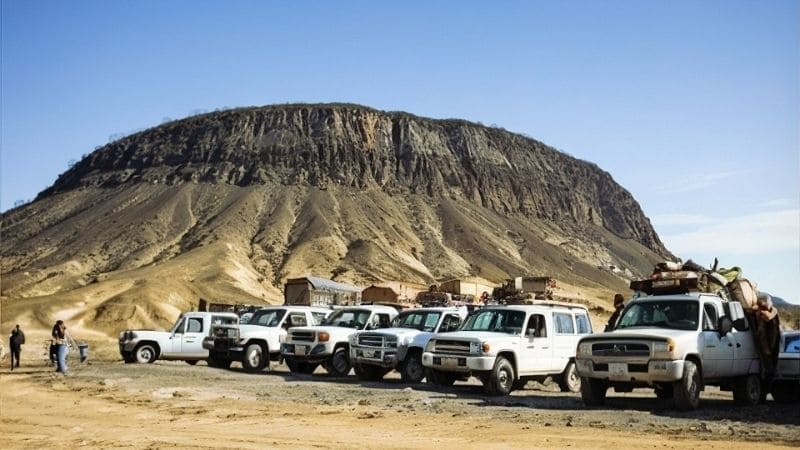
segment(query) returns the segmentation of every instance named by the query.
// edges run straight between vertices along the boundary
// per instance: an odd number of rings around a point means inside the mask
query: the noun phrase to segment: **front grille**
[[[384,337],[379,334],[360,334],[358,337],[358,343],[360,346],[380,348],[384,347]]]
[[[445,340],[435,340],[434,351],[436,352],[456,354],[470,354],[470,343],[467,341]]]
[[[291,340],[293,341],[314,342],[315,339],[314,332],[310,331],[291,331]]]
[[[650,349],[648,345],[643,343],[627,342],[621,342],[617,343],[595,343],[592,347],[592,356],[621,357],[650,357]]]
[[[634,373],[648,373],[648,364],[628,364],[628,372]],[[593,363],[593,369],[596,371],[606,372],[610,369],[607,363]]]

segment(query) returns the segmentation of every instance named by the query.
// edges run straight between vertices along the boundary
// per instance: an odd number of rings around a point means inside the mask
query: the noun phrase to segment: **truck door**
[[[202,342],[207,330],[206,331],[207,325],[205,322],[203,317],[188,317],[186,320],[186,328],[180,340],[181,344],[180,352],[182,356],[191,356],[204,357],[208,356],[206,350],[202,348]]]
[[[738,376],[748,374],[754,363],[758,358],[753,337],[753,333],[749,326],[741,305],[739,302],[729,302],[723,306],[728,316],[734,324],[734,328],[731,332],[731,338],[734,344],[733,365],[733,371],[732,375]]]
[[[531,314],[528,319],[528,322],[521,340],[520,355],[518,362],[520,369],[520,374],[524,375],[531,374],[548,372],[551,365],[553,352],[548,324],[545,315],[541,314]]]
[[[708,302],[703,305],[703,315],[701,324],[702,328],[702,348],[703,370],[704,378],[712,378],[731,375],[733,368],[734,344],[731,332],[724,336],[720,336],[717,330],[718,320],[720,316],[720,312],[714,303]]]

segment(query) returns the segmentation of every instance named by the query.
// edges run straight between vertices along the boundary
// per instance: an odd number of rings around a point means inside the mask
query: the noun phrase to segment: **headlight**
[[[431,352],[434,350],[435,342],[432,338],[426,345],[425,351],[427,352]]]
[[[588,342],[584,342],[586,343],[580,343],[578,346],[577,354],[579,355],[586,356],[590,356],[591,354],[592,348],[592,344]]]
[[[653,355],[654,359],[674,359],[675,342],[671,339],[667,339],[666,341],[657,341],[653,343]]]
[[[479,353],[481,350],[481,344],[478,342],[470,342],[470,353]]]
[[[350,335],[348,339],[351,345],[351,346],[357,344],[357,337],[354,333],[353,335]]]
[[[286,338],[286,336],[282,334],[278,336],[278,340],[280,344],[281,343],[285,342]]]
[[[386,342],[386,346],[390,348],[397,348],[398,344],[398,341],[396,340],[387,340]]]
[[[321,342],[325,342],[329,341],[330,337],[329,333],[327,332],[321,331],[323,332],[319,332],[318,337],[318,341]]]

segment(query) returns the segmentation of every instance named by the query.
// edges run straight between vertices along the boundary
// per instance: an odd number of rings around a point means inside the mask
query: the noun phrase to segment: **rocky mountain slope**
[[[451,277],[474,275],[493,281],[524,274],[551,274],[591,301],[626,287],[625,276],[647,274],[655,261],[670,257],[636,200],[600,168],[557,151],[531,138],[459,120],[435,120],[352,105],[284,105],[217,112],[168,123],[106,145],[77,163],[31,203],[2,214],[1,264],[4,320],[23,316],[44,322],[67,307],[73,317],[109,334],[119,328],[119,320],[138,325],[163,324],[178,312],[195,306],[198,298],[278,302],[285,278],[313,274],[362,285],[391,282],[422,286]]]

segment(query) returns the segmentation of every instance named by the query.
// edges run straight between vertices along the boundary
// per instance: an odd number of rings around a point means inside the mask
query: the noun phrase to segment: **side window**
[[[458,329],[460,325],[460,318],[457,316],[450,314],[451,315],[446,315],[442,322],[439,332],[445,332],[454,331]]]
[[[307,321],[304,313],[291,313],[287,319],[286,323],[290,327],[307,326]]]
[[[384,314],[380,313],[381,314],[377,314],[377,319],[376,323],[377,323],[376,327],[379,328],[387,328],[391,326],[391,321],[388,314]]]
[[[583,314],[580,314],[575,316],[577,328],[577,334],[587,334],[591,333],[591,325],[589,321],[587,316]]]
[[[186,322],[186,318],[182,318],[175,327],[173,331],[174,334],[183,334],[185,329]]]
[[[186,333],[199,333],[203,331],[203,322],[201,318],[189,318],[188,320]]]
[[[236,320],[236,319],[231,317],[225,316],[212,316],[211,321],[212,324],[217,325],[223,324],[224,325],[230,325],[235,324]]]
[[[796,335],[786,335],[785,341],[784,352],[789,353],[800,353],[800,334]]]
[[[531,334],[536,338],[547,337],[546,321],[544,315],[538,314],[534,314],[530,316],[526,330],[526,335],[530,336]]]
[[[571,314],[558,313],[554,313],[555,329],[555,333],[566,334],[574,334],[574,329],[573,322]]]
[[[710,303],[704,304],[703,325],[703,331],[715,331],[718,320],[718,313],[714,305]]]
[[[318,312],[312,312],[311,314],[315,325],[317,325],[321,323],[327,316],[327,314]]]

